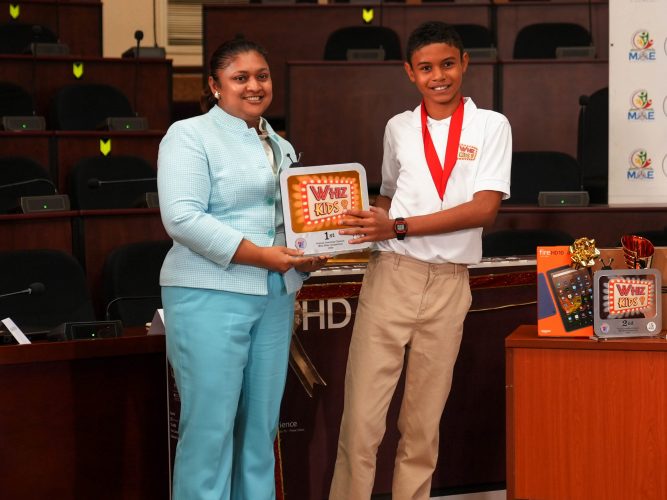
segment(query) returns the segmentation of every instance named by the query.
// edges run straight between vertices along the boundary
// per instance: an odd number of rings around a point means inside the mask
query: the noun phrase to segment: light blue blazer
[[[267,269],[232,263],[231,259],[244,238],[259,246],[272,246],[275,238],[275,213],[276,179],[255,129],[247,127],[245,122],[224,112],[220,107],[214,106],[207,114],[174,123],[161,141],[158,159],[158,188],[162,221],[167,232],[175,242],[163,264],[160,277],[160,285],[211,289],[258,295],[267,295]],[[288,167],[296,157],[293,147],[266,125],[280,171]],[[304,275],[292,269],[283,275],[288,293],[296,292],[301,286]]]

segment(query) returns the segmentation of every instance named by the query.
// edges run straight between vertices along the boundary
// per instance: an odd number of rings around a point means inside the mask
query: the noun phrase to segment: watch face
[[[407,230],[407,226],[405,222],[397,222],[395,226],[395,230],[398,232],[404,232]]]

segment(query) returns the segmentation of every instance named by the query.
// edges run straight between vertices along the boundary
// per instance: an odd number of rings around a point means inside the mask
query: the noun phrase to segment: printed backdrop
[[[609,204],[632,204],[667,203],[667,0],[615,0],[610,3],[609,104]]]

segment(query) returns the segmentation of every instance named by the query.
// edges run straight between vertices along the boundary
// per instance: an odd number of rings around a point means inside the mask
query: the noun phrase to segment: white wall
[[[142,30],[144,35],[141,45],[152,46],[154,42],[152,8],[153,10],[153,0],[102,0],[103,8],[103,57],[120,57],[123,52],[129,48],[136,45],[134,34],[136,30]]]

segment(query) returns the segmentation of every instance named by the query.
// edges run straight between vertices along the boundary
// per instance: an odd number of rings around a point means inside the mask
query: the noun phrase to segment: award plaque
[[[371,243],[349,244],[353,236],[339,234],[341,219],[345,210],[369,210],[366,175],[364,168],[358,163],[292,168],[281,171],[280,182],[287,246],[301,250],[307,255],[329,255],[356,252],[369,247]]]
[[[661,332],[662,316],[660,295],[661,291],[661,273],[655,269],[621,269],[595,271],[594,278],[595,312],[594,323],[594,332],[597,337],[607,338],[655,336]]]

